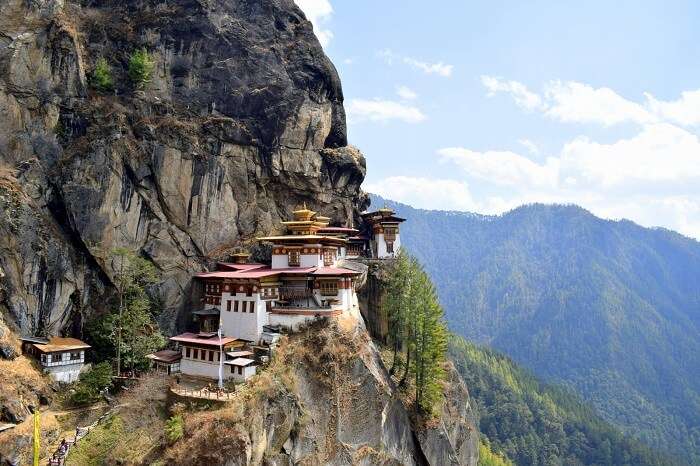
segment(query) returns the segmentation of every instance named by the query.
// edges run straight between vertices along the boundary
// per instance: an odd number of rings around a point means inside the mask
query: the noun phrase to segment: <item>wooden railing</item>
[[[179,386],[171,387],[172,392],[180,396],[186,397],[199,398],[211,400],[231,400],[235,395],[235,393],[224,390],[217,390],[219,389],[210,390],[206,388],[196,389],[191,389]]]
[[[291,299],[302,299],[311,298],[313,295],[313,290],[307,288],[297,287],[280,287],[279,290],[279,297],[284,300]]]

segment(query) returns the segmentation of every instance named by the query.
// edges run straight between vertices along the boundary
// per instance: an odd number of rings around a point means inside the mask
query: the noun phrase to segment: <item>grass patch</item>
[[[115,414],[96,427],[71,450],[68,463],[72,466],[86,466],[110,464],[148,464],[147,459],[156,451],[165,445],[166,418],[165,401],[166,384],[165,379],[157,377],[146,377],[119,398],[119,403],[123,405]]]

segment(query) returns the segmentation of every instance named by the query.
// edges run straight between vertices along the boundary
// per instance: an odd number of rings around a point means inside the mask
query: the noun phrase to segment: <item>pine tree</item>
[[[440,305],[435,288],[429,277],[421,267],[417,264],[417,285],[416,308],[414,353],[412,371],[415,381],[416,396],[415,405],[425,413],[431,414],[442,395],[442,382],[445,376],[444,365],[446,355],[448,334],[443,318],[443,311]]]
[[[107,61],[103,56],[97,62],[93,72],[91,82],[93,87],[99,91],[106,92],[112,91],[114,88],[114,84],[111,69]]]
[[[441,396],[442,381],[445,375],[443,367],[447,348],[447,330],[443,318],[443,311],[439,303],[435,287],[417,259],[402,252],[398,256],[390,272],[384,303],[390,318],[389,341],[393,351],[393,358],[391,371],[392,375],[398,366],[399,352],[403,353],[403,373],[399,383],[399,387],[405,387],[410,376],[414,380],[416,391],[415,409],[430,414]]]
[[[391,346],[393,353],[393,358],[390,373],[393,374],[397,368],[398,358],[398,354],[401,349],[406,337],[406,319],[410,302],[411,272],[409,258],[405,253],[401,252],[397,256],[393,264],[390,272],[383,304],[386,312],[389,317],[389,323],[388,342]]]
[[[136,88],[142,88],[146,84],[150,82],[154,68],[154,63],[146,49],[142,48],[133,52],[130,57],[128,65],[128,74]]]

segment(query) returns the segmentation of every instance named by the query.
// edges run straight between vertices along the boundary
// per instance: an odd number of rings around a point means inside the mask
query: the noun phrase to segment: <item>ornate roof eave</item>
[[[297,242],[301,242],[314,241],[318,243],[328,242],[341,243],[346,244],[347,240],[342,238],[329,236],[309,235],[284,235],[282,236],[275,236],[263,237],[257,238],[258,241],[265,242],[282,242],[286,241]]]

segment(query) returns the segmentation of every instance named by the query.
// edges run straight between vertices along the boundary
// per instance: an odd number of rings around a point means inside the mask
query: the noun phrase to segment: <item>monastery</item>
[[[345,314],[360,316],[356,289],[361,272],[352,268],[352,261],[363,258],[384,259],[393,257],[400,249],[399,224],[405,220],[397,217],[388,209],[362,214],[369,231],[362,233],[353,227],[330,227],[328,219],[304,207],[293,212],[293,220],[282,222],[286,230],[285,234],[258,238],[260,242],[271,245],[271,264],[248,263],[248,254],[235,254],[233,263],[218,263],[216,271],[200,273],[193,277],[203,286],[202,309],[192,312],[199,326],[199,333],[188,332],[170,338],[178,351],[154,353],[151,358],[161,370],[171,374],[175,366],[185,375],[244,381],[256,373],[256,354],[276,341],[281,330],[295,331],[305,324],[320,318],[336,318]]]
[[[58,382],[71,383],[79,379],[79,375],[85,364],[85,351],[91,347],[80,340],[73,338],[52,337],[49,339],[34,337],[21,337],[22,347],[22,352],[37,359],[44,372],[49,375]]]

